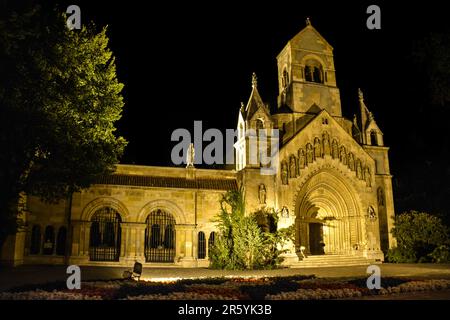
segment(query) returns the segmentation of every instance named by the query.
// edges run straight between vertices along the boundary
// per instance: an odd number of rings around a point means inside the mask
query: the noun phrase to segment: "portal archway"
[[[342,176],[337,172],[332,169],[322,169],[309,178],[306,182],[301,185],[297,194],[296,209],[296,242],[297,252],[301,247],[305,247],[306,253],[311,255],[324,254],[353,254],[361,252],[362,246],[364,242],[364,227],[362,211],[359,204],[357,192],[346,178]]]

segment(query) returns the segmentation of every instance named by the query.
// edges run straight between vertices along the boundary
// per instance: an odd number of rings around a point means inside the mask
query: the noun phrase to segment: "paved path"
[[[210,277],[233,276],[278,276],[301,275],[309,275],[313,274],[318,277],[337,278],[363,277],[367,276],[365,266],[352,266],[350,267],[331,267],[295,269],[262,270],[250,271],[233,271],[213,270],[202,268],[145,268],[143,272],[142,278],[146,279],[151,278],[187,278]],[[0,291],[4,291],[16,286],[20,286],[26,284],[40,284],[48,282],[63,281],[67,280],[66,267],[62,266],[22,266],[14,268],[4,268],[0,269]],[[393,276],[408,277],[418,279],[450,279],[450,265],[438,264],[381,264],[381,276]],[[81,267],[83,281],[90,280],[101,280],[121,278],[125,268],[115,267]]]

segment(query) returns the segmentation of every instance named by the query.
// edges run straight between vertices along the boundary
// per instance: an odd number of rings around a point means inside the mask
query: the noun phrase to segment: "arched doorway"
[[[309,250],[312,255],[320,255],[325,253],[324,248],[325,244],[323,234],[323,223],[318,223],[312,222],[314,223],[309,223]]]
[[[175,254],[175,219],[171,214],[162,210],[158,209],[149,214],[146,221],[147,227],[145,233],[145,254],[146,262],[174,262]]]
[[[297,218],[296,221],[296,243],[297,251],[300,251],[300,247],[305,247],[306,253],[310,255],[333,254],[347,254],[354,253],[361,248],[364,241],[364,219],[358,204],[356,191],[348,181],[338,173],[330,169],[324,169],[313,176],[301,186],[297,196],[296,209]]]
[[[90,231],[90,240],[89,253],[91,261],[119,261],[121,241],[121,218],[119,213],[111,207],[105,207],[96,211],[92,217]]]

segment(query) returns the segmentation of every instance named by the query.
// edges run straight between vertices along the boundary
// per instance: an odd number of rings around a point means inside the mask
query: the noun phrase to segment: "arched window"
[[[312,59],[310,59],[306,61],[305,70],[305,80],[311,82],[319,83],[323,84],[324,82],[324,74],[322,65],[316,60]]]
[[[57,237],[56,250],[56,254],[59,255],[65,255],[66,249],[67,230],[66,227],[63,226],[59,228]]]
[[[41,230],[39,225],[34,225],[32,228],[31,236],[30,253],[31,254],[39,254],[40,252],[41,234]]]
[[[43,254],[46,255],[52,255],[54,250],[55,234],[53,226],[47,226],[45,229],[43,247]]]
[[[313,82],[313,76],[314,68],[311,66],[307,66],[309,65],[305,66],[305,80],[311,82]]]
[[[200,231],[198,234],[198,259],[204,259],[206,256],[206,241],[204,232]]]
[[[378,146],[377,132],[374,130],[373,129],[370,133],[370,137],[371,145]]]
[[[314,67],[313,78],[313,82],[319,83],[323,83],[323,73],[321,69],[321,67],[316,67],[318,66]]]
[[[264,129],[264,120],[260,118],[256,119],[256,128],[257,130],[262,129]]]
[[[121,240],[121,218],[118,212],[112,208],[108,207],[104,207],[96,211],[91,219],[90,238],[90,243],[89,252],[91,261],[119,261]]]
[[[208,255],[210,255],[210,253],[215,243],[215,232],[211,232],[209,236],[208,243]]]
[[[146,221],[147,227],[145,233],[145,246],[144,251],[147,262],[174,262],[175,256],[175,220],[171,214],[159,209],[149,214]]]
[[[289,74],[286,69],[283,70],[282,79],[282,85],[283,89],[287,88],[289,83]]]

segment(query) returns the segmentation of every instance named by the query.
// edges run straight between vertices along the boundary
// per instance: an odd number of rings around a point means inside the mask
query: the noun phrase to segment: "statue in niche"
[[[348,166],[351,171],[355,171],[355,167],[354,158],[353,154],[350,152],[349,151],[348,158]]]
[[[344,146],[342,146],[340,150],[340,155],[339,157],[341,162],[345,165],[347,165],[347,157],[346,150]]]
[[[377,195],[378,203],[379,206],[384,206],[385,204],[384,196],[384,192],[382,188],[380,186],[377,191]]]
[[[322,157],[322,146],[319,138],[316,137],[314,140],[314,151],[315,159]]]
[[[260,184],[259,187],[259,203],[262,204],[266,204],[266,188],[264,184]]]
[[[371,206],[369,206],[368,209],[368,218],[373,221],[374,220],[376,220],[377,216],[375,211],[373,207]]]
[[[331,154],[331,150],[329,136],[327,132],[323,133],[323,155],[329,155]]]
[[[291,155],[290,160],[290,169],[289,167],[290,178],[296,178],[296,172],[297,174],[296,165],[296,159],[294,155]]]
[[[366,182],[366,185],[369,187],[371,187],[371,174],[370,169],[371,168],[367,167],[366,166],[364,174],[364,178]]]
[[[358,179],[362,179],[362,169],[361,162],[358,158],[358,160],[356,160],[356,175]]]
[[[287,185],[288,183],[288,170],[286,162],[284,161],[281,166],[281,176],[282,184]]]
[[[333,140],[332,145],[332,155],[333,159],[337,159],[339,157],[338,144],[336,140]]]
[[[309,164],[313,162],[314,160],[314,153],[312,145],[309,142],[306,146],[306,152],[307,164]]]
[[[287,207],[285,206],[283,206],[281,213],[281,217],[285,218],[289,218],[289,211]]]
[[[299,169],[303,169],[304,168],[306,164],[306,160],[305,153],[304,149],[300,148],[298,152],[299,162]]]

